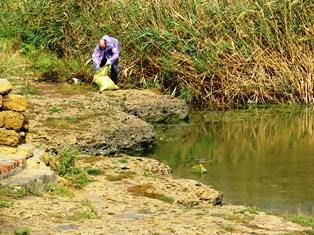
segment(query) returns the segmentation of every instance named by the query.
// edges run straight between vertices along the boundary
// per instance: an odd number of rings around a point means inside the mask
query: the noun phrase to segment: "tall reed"
[[[280,1],[261,0],[255,1],[244,0],[222,1],[183,0],[179,1],[157,0],[146,1],[142,0],[62,0],[2,0],[0,4],[1,10],[0,17],[1,35],[6,37],[18,35],[25,42],[44,47],[57,53],[61,57],[76,57],[82,66],[87,62],[98,38],[103,34],[111,34],[120,40],[123,48],[122,57],[122,82],[140,86],[159,86],[164,90],[187,99],[194,107],[211,108],[221,108],[241,106],[251,103],[312,103],[314,98],[314,2],[310,0]]]

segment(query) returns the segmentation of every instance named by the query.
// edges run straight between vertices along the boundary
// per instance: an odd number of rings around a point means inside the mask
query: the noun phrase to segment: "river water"
[[[314,107],[288,107],[266,108],[260,109],[252,108],[248,110],[227,112],[213,112],[206,114],[192,115],[188,123],[183,123],[171,125],[159,125],[157,129],[159,141],[154,157],[170,166],[174,171],[174,177],[194,179],[213,186],[224,193],[224,203],[229,204],[240,204],[283,213],[295,213],[299,211],[314,215]],[[200,175],[191,172],[191,167],[196,164],[202,164],[208,170],[207,174]]]

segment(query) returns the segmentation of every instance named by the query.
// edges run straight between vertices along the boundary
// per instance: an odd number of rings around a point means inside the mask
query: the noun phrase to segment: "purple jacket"
[[[120,48],[119,41],[115,38],[111,37],[107,35],[105,35],[101,38],[105,40],[107,44],[107,48],[105,49],[100,48],[99,44],[97,44],[95,48],[92,56],[94,69],[96,70],[100,65],[103,58],[105,57],[107,60],[106,64],[114,65],[118,65],[118,63],[120,55]]]

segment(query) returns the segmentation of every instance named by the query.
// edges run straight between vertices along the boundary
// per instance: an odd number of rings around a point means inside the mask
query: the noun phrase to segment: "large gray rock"
[[[188,115],[189,109],[188,105],[182,100],[159,94],[149,90],[117,90],[119,91],[109,92],[107,94],[111,96],[110,102],[115,102],[119,103],[124,111],[135,116],[152,123],[163,122],[176,121],[185,119]]]
[[[102,114],[92,113],[87,116],[77,114],[75,122],[70,122],[65,114],[56,114],[54,118],[44,115],[40,118],[38,117],[30,122],[31,127],[27,138],[27,142],[43,145],[50,149],[58,149],[65,145],[71,145],[89,154],[99,154],[134,153],[141,153],[149,150],[154,145],[155,139],[155,134],[153,126],[133,116],[117,110],[110,110],[110,114],[104,115],[102,111]]]
[[[48,183],[56,181],[57,177],[55,173],[42,163],[38,164],[34,167],[34,165],[32,164],[28,164],[26,163],[27,165],[26,168],[19,173],[4,179],[0,181],[0,186],[4,187],[17,188],[29,189],[33,192],[41,192],[45,189],[45,185]],[[28,161],[32,161],[30,158]]]
[[[88,129],[91,131],[88,133],[82,134],[76,137],[76,145],[87,153],[92,154],[98,154],[103,155],[121,153],[136,154],[140,154],[146,151],[148,151],[153,147],[155,140],[155,134],[153,126],[135,117],[118,111],[114,117],[114,122],[110,123],[110,120],[104,118],[102,122],[100,122],[104,124],[97,125],[98,127],[94,129]]]
[[[47,93],[44,97],[33,97],[30,101],[30,107],[27,109],[26,114],[30,121],[29,125],[30,131],[27,137],[27,142],[42,144],[49,148],[57,149],[66,144],[76,146],[81,150],[91,154],[105,154],[125,153],[129,154],[140,153],[150,150],[155,142],[155,132],[153,126],[145,121],[156,122],[179,120],[186,118],[188,111],[188,107],[183,101],[154,93],[150,91],[126,90],[117,91],[100,93],[86,93],[81,95],[63,96],[59,94],[51,94]]]

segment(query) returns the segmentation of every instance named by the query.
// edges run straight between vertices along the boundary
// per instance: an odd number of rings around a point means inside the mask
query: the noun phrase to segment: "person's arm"
[[[98,45],[97,45],[94,50],[92,57],[93,61],[93,66],[95,71],[97,71],[100,67],[101,61],[102,57],[101,59],[101,53]]]

